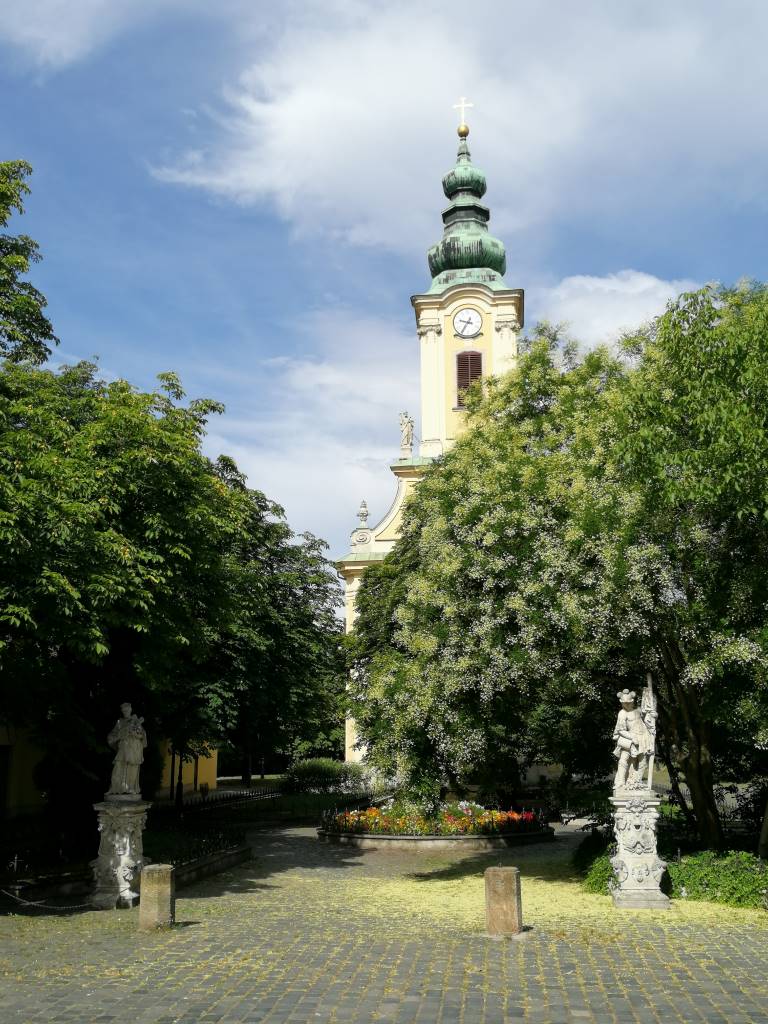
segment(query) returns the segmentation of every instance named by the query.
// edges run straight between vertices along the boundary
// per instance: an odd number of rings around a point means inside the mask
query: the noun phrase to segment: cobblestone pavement
[[[531,927],[517,940],[495,941],[483,937],[483,868],[500,860],[499,853],[457,861],[429,855],[364,852],[320,845],[307,828],[253,835],[254,861],[181,892],[177,905],[177,928],[149,935],[137,933],[137,910],[52,916],[0,917],[0,1021],[4,1024],[73,1024],[100,1022],[143,1024],[272,1024],[382,1021],[392,1024],[509,1024],[516,1021],[545,1022],[768,1022],[768,913],[677,903],[669,914],[615,911],[608,898],[583,894],[566,868],[573,837],[562,833],[556,843],[502,852],[501,861],[518,865],[523,875],[524,916]]]

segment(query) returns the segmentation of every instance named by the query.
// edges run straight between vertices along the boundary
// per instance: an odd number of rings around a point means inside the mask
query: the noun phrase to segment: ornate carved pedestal
[[[94,873],[95,889],[91,897],[93,905],[102,909],[113,909],[117,907],[131,907],[139,900],[138,879],[144,864],[142,834],[146,821],[146,813],[151,803],[136,799],[109,799],[94,805],[99,820],[100,842],[97,859],[91,862]]]
[[[658,857],[656,829],[661,799],[651,789],[636,790],[617,790],[611,799],[614,809],[614,829],[618,850],[611,862],[616,879],[613,895],[614,905],[623,908],[668,910],[670,905],[668,897],[661,892],[660,883],[667,864]]]

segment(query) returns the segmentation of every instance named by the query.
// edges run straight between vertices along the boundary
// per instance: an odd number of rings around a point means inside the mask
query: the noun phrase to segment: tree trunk
[[[721,849],[724,844],[723,830],[714,794],[714,782],[709,743],[709,724],[702,718],[699,702],[679,680],[686,663],[678,643],[664,640],[660,645],[665,671],[658,676],[663,682],[664,698],[659,704],[660,720],[668,747],[684,776],[690,790],[692,810],[696,820],[696,828],[699,838],[710,849]]]
[[[697,833],[697,821],[682,792],[680,785],[678,768],[665,736],[660,732],[658,736],[659,749],[670,776],[670,785],[688,826],[692,833]]]
[[[711,849],[721,849],[725,842],[719,812],[714,795],[714,783],[710,756],[707,747],[702,744],[696,748],[692,748],[687,756],[683,758],[682,765],[691,795],[691,802],[696,819],[699,838]]]
[[[758,855],[764,860],[768,860],[768,802],[767,802],[758,844]]]
[[[241,781],[243,786],[250,787],[252,780],[252,758],[250,750],[244,748],[241,753]]]
[[[177,811],[181,812],[183,805],[183,758],[179,755],[175,797],[175,804]]]

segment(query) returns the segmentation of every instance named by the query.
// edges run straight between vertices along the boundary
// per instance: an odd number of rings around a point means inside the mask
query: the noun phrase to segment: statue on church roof
[[[400,415],[401,445],[401,457],[408,457],[412,456],[414,431],[414,422],[413,418],[409,416],[408,412],[404,411]]]

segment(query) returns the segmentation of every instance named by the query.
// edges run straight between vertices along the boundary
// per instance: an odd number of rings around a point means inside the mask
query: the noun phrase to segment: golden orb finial
[[[467,109],[475,106],[464,97],[461,97],[458,103],[454,105],[454,109],[459,110],[459,118],[458,135],[461,139],[465,139],[469,133],[469,129],[465,119]]]

